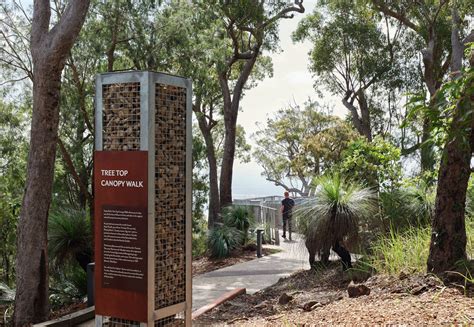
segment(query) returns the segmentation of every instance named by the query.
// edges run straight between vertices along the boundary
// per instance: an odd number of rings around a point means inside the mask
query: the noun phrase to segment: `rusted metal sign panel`
[[[97,314],[138,321],[147,322],[148,317],[147,306],[147,275],[148,265],[147,258],[148,194],[147,189],[148,155],[147,151],[96,151],[94,158],[95,221],[95,260],[96,264],[95,309]]]

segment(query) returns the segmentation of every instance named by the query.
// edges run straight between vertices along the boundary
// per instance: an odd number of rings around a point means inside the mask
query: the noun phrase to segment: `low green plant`
[[[14,301],[15,295],[15,290],[14,290],[4,283],[1,283],[0,281],[0,304],[4,304],[11,303]]]
[[[372,247],[373,252],[371,261],[373,266],[377,271],[393,275],[397,275],[401,272],[422,272],[426,271],[426,265],[429,252],[430,234],[430,228],[420,228],[412,227],[400,233],[392,229],[388,235],[380,237]]]
[[[224,258],[229,256],[232,250],[238,248],[242,243],[242,233],[237,228],[224,225],[216,227],[209,232],[208,239],[208,247],[210,254],[210,258]]]
[[[207,249],[207,234],[203,232],[199,232],[201,233],[193,233],[192,238],[192,254],[193,258],[197,258],[202,256],[206,253]]]
[[[466,218],[466,230],[467,240],[466,251],[468,256],[472,259],[474,259],[474,217],[470,216]]]
[[[83,301],[87,293],[87,273],[76,264],[63,267],[63,270],[54,276],[50,287],[50,294],[49,298],[52,309],[57,309],[76,302]]]
[[[398,231],[402,231],[411,227],[425,227],[430,226],[434,213],[436,191],[426,183],[422,182],[415,185],[411,184],[405,187],[393,190],[389,192],[380,192],[380,199],[384,217],[387,222],[386,225],[396,229]]]

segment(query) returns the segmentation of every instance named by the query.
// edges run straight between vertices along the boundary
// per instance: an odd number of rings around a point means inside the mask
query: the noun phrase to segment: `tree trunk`
[[[470,135],[451,135],[450,139],[445,147],[439,171],[435,211],[432,227],[430,250],[428,261],[428,272],[441,273],[446,271],[453,270],[458,262],[466,259],[465,203],[466,199],[466,192],[470,175],[471,146],[469,143]],[[465,118],[466,108],[462,110],[459,110],[452,125],[451,129],[452,133],[467,134],[472,132],[466,132],[465,125],[458,121]],[[473,121],[472,108],[468,117],[469,123],[474,127]],[[461,107],[466,107],[469,105],[465,104]]]
[[[221,208],[232,204],[232,188],[233,166],[235,154],[236,128],[238,108],[238,102],[235,110],[234,107],[234,102],[230,108],[224,108],[225,134],[224,147],[220,179],[220,202]]]
[[[354,126],[358,132],[361,136],[365,136],[370,143],[372,138],[370,123],[370,116],[367,102],[364,94],[362,89],[357,92],[357,100],[359,104],[360,110],[362,114],[362,117],[360,116],[356,107],[352,102],[356,99],[353,97],[351,97],[352,92],[348,92],[342,100],[343,105],[348,109],[351,115],[351,119]]]
[[[366,137],[369,142],[373,141],[372,140],[372,136],[371,123],[369,108],[365,94],[363,89],[360,89],[357,93],[357,99],[358,101],[361,114],[361,118],[360,119],[362,123],[361,126],[361,130],[359,131],[362,135]]]
[[[213,140],[211,132],[212,127],[207,124],[203,115],[197,115],[198,123],[206,145],[206,150],[207,158],[209,166],[209,201],[208,224],[208,229],[212,229],[215,223],[219,221],[219,212],[220,208],[219,201],[218,178],[217,167],[217,161],[215,153],[215,149]]]
[[[44,321],[48,318],[48,281],[47,228],[49,207],[51,202],[56,146],[58,139],[59,103],[61,75],[67,55],[71,49],[82,27],[89,6],[90,0],[76,1],[69,1],[60,20],[54,27],[50,29],[51,10],[49,1],[43,0],[35,0],[33,14],[30,45],[33,62],[33,109],[26,184],[17,232],[16,284],[17,288],[15,300],[14,322],[15,326],[28,326],[32,323]]]
[[[17,282],[17,292],[15,302],[15,326],[22,326],[47,320],[49,311],[48,300],[47,227],[49,206],[51,201],[59,117],[59,100],[61,71],[56,68],[37,62],[34,69],[33,90],[33,113],[31,129],[30,149],[28,161],[27,179],[18,228],[18,246],[16,266]]]
[[[428,172],[434,170],[435,160],[434,145],[431,139],[431,122],[429,118],[425,117],[423,120],[421,141],[420,152],[420,164],[422,172]],[[433,103],[429,106],[434,107]],[[437,110],[439,109],[434,109]]]

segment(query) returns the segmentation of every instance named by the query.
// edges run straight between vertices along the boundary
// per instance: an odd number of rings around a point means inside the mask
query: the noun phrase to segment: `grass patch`
[[[403,271],[407,273],[421,272],[425,272],[429,251],[431,229],[428,227],[420,228],[412,227],[403,232],[396,232],[393,228],[389,235],[379,238],[375,243],[373,247],[373,254],[369,263],[379,272],[394,275],[396,275]],[[466,218],[466,227],[467,241],[466,250],[468,257],[474,258],[474,219]]]
[[[372,258],[372,264],[377,271],[393,275],[398,274],[403,271],[411,273],[414,272],[424,272],[426,269],[426,264],[429,252],[430,232],[430,228],[410,228],[402,233],[398,233],[392,229],[389,235],[380,238],[376,242],[373,248],[374,252]]]
[[[466,226],[467,242],[466,251],[468,255],[471,259],[474,259],[474,218],[467,218],[466,221]]]

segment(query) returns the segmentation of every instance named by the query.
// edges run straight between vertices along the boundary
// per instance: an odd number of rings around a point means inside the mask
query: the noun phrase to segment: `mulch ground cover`
[[[278,283],[253,295],[242,295],[201,316],[193,325],[200,326],[223,326],[227,325],[248,326],[303,326],[366,325],[370,326],[399,325],[409,326],[458,325],[474,325],[474,299],[471,291],[462,285],[446,285],[434,275],[414,274],[403,274],[396,276],[375,275],[362,282],[370,290],[370,294],[353,298],[349,297],[347,289],[350,281],[354,276],[342,272],[340,266],[335,263],[325,269],[317,271],[311,270],[300,271],[286,278],[279,279]],[[360,274],[356,279],[365,279]]]

